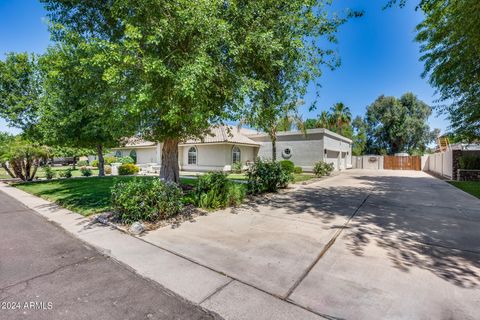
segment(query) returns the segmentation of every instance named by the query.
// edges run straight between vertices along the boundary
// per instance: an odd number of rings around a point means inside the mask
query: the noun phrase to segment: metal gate
[[[397,170],[415,170],[420,171],[421,169],[421,157],[419,156],[384,156],[384,169]]]

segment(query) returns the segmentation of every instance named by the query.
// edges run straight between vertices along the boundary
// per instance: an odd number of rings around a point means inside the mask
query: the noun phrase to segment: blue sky
[[[301,109],[304,118],[314,117],[321,111],[340,101],[350,107],[353,115],[363,115],[366,107],[382,94],[397,96],[409,91],[417,94],[420,99],[432,105],[435,99],[434,90],[428,83],[426,79],[422,79],[423,64],[419,61],[419,45],[414,41],[415,27],[422,19],[422,12],[414,10],[415,1],[409,1],[406,8],[381,9],[388,0],[338,0],[334,8],[349,8],[362,9],[366,12],[363,17],[351,20],[341,27],[338,34],[338,43],[335,47],[342,61],[341,66],[334,71],[326,70],[317,81],[322,87],[318,90],[317,110],[308,113],[307,107],[316,97],[316,86],[312,85],[305,99],[307,104]],[[3,59],[6,52],[31,52],[42,53],[49,44],[49,36],[45,20],[45,11],[37,0],[0,0],[0,59]],[[430,127],[444,130],[448,127],[448,123],[441,114],[438,118],[435,114],[429,119]],[[0,131],[17,131],[7,127],[4,121],[0,118]]]

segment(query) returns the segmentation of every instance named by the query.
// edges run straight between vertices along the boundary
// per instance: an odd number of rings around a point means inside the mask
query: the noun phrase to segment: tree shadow
[[[393,267],[407,273],[411,267],[427,270],[435,275],[460,287],[471,288],[480,286],[480,201],[458,190],[442,181],[425,176],[392,176],[388,173],[384,176],[351,176],[351,185],[344,185],[336,179],[320,184],[309,185],[290,192],[259,197],[245,205],[232,211],[237,213],[243,210],[252,210],[256,212],[275,212],[275,214],[298,218],[309,223],[319,223],[320,230],[328,230],[343,228],[340,238],[352,254],[360,257],[368,254],[367,246],[375,246],[384,250]]]

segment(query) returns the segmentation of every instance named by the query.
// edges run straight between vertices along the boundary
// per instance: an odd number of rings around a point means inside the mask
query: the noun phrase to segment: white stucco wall
[[[158,163],[157,158],[157,151],[156,147],[151,147],[153,148],[142,148],[136,149],[137,157],[137,164],[156,163]]]
[[[192,145],[180,146],[179,157],[181,170],[186,171],[210,171],[223,170],[226,165],[232,165],[232,149],[234,145],[228,144],[213,144],[211,145],[196,145],[197,151],[197,164],[193,165],[188,165],[188,151]],[[250,146],[238,145],[241,151],[241,160],[244,164],[247,160],[252,161],[255,159],[255,147]]]

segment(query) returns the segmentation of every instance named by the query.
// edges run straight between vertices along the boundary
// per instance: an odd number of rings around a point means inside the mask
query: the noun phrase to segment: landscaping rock
[[[135,222],[130,226],[129,231],[129,232],[135,235],[138,235],[145,231],[145,227],[142,223],[138,222]]]

